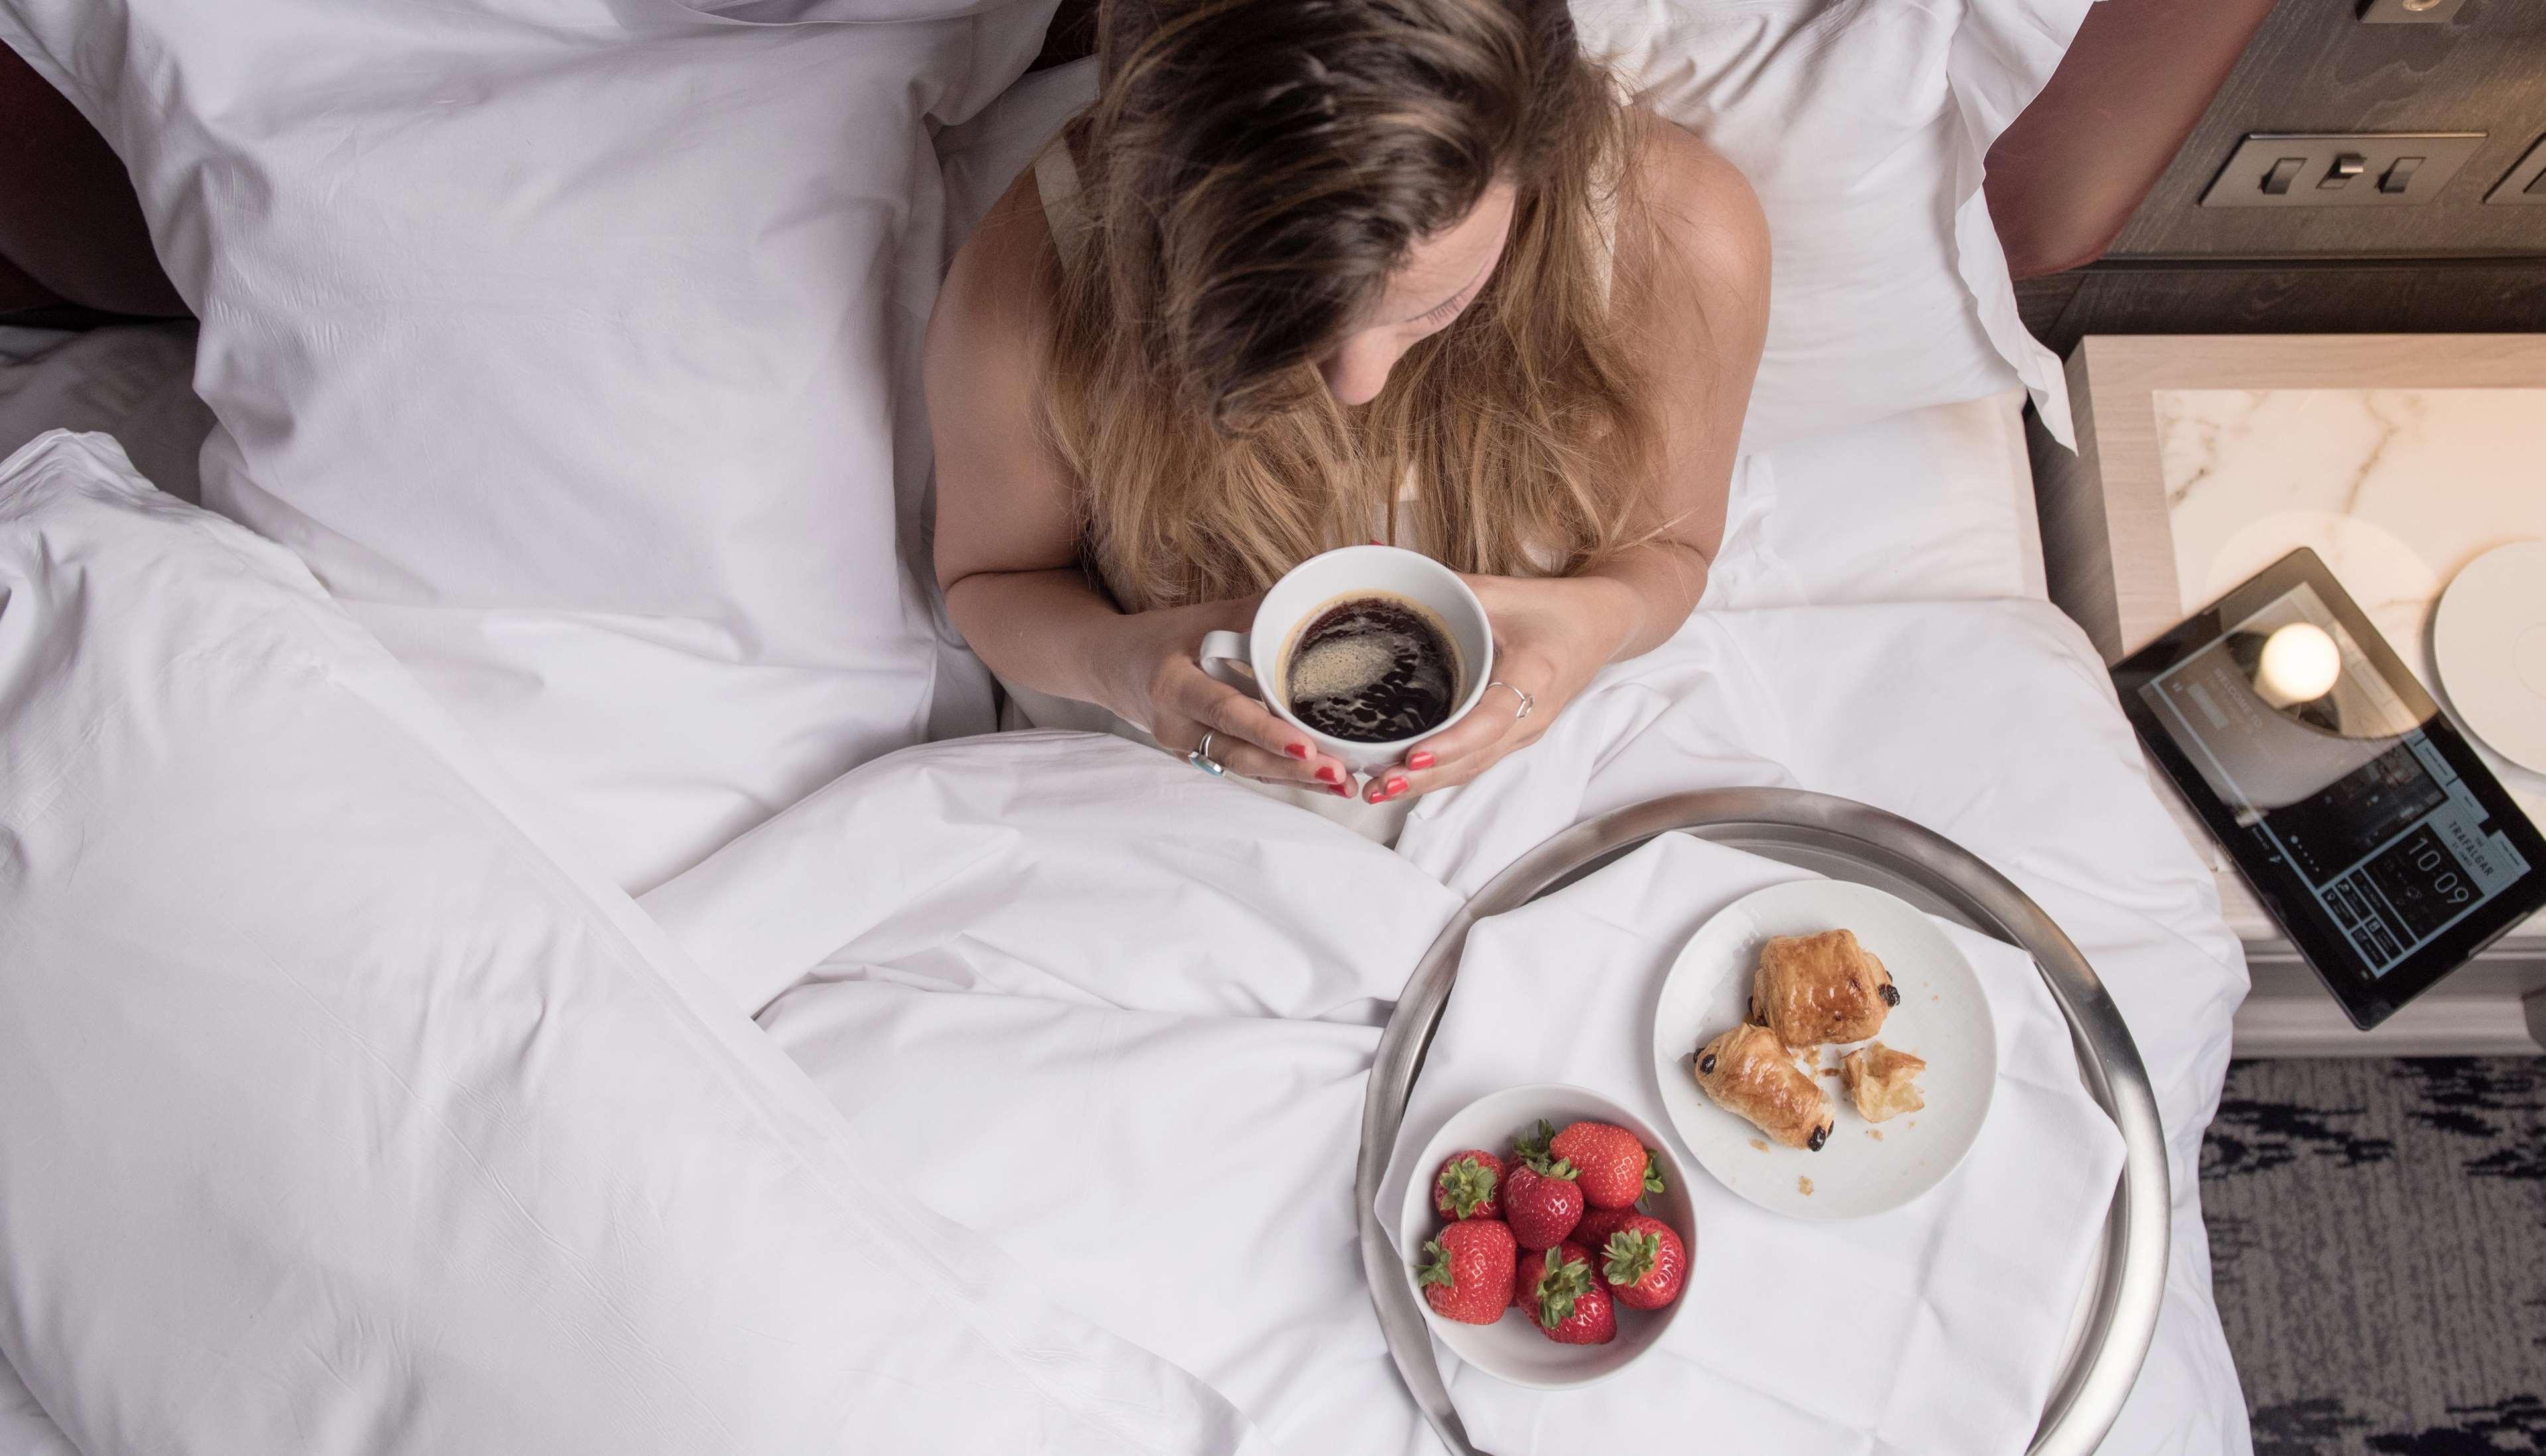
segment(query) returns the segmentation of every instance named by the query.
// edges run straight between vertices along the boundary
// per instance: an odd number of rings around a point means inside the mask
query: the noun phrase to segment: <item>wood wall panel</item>
[[[2370,25],[2357,22],[2353,0],[2280,0],[2181,149],[2117,239],[2110,257],[2242,257],[2509,254],[2546,257],[2546,206],[2486,206],[2482,198],[2546,131],[2546,0],[2468,0],[2454,21],[2441,25]],[[2246,133],[2327,131],[2478,130],[2490,133],[2482,149],[2431,202],[2406,207],[2200,208],[2197,201]]]

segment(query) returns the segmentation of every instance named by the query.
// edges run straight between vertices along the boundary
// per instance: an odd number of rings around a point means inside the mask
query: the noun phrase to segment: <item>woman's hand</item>
[[[1209,676],[1198,664],[1197,653],[1206,633],[1217,629],[1245,630],[1257,607],[1253,599],[1141,612],[1123,618],[1127,646],[1107,707],[1149,732],[1161,746],[1181,755],[1195,748],[1211,733],[1210,757],[1231,771],[1269,782],[1302,784],[1352,797],[1352,777],[1341,762],[1318,751],[1305,732],[1276,716],[1252,695]]]
[[[1448,729],[1419,743],[1396,768],[1374,771],[1361,797],[1374,804],[1468,782],[1511,753],[1536,741],[1604,665],[1637,635],[1640,607],[1633,589],[1600,577],[1530,579],[1466,575],[1491,621],[1495,639],[1493,683],[1472,711]]]

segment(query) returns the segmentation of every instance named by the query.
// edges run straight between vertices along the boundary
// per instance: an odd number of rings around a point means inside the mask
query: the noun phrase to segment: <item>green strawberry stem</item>
[[[1542,1119],[1537,1122],[1535,1133],[1523,1132],[1515,1141],[1515,1153],[1525,1161],[1538,1162],[1548,1156],[1555,1131],[1550,1121]]]
[[[1455,1278],[1451,1266],[1451,1257],[1439,1240],[1425,1242],[1423,1248],[1430,1260],[1421,1271],[1418,1283],[1423,1286],[1455,1287]]]
[[[1664,1178],[1660,1170],[1658,1158],[1650,1147],[1645,1147],[1646,1163],[1643,1187],[1647,1193],[1660,1193],[1666,1190]]]
[[[1536,1287],[1540,1321],[1545,1328],[1553,1330],[1571,1317],[1579,1295],[1587,1292],[1590,1286],[1589,1268],[1580,1260],[1561,1260],[1559,1249],[1551,1248],[1546,1252],[1545,1267]]]
[[[1458,1216],[1464,1219],[1474,1215],[1494,1197],[1496,1182],[1495,1173],[1474,1157],[1464,1157],[1449,1165],[1440,1175],[1438,1186],[1443,1198]]]
[[[1658,1235],[1622,1230],[1612,1235],[1605,1249],[1605,1274],[1609,1283],[1621,1286],[1634,1286],[1651,1272],[1658,1258],[1660,1245]]]

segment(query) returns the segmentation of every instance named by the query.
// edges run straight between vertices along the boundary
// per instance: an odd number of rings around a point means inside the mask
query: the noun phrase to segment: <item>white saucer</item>
[[[2546,772],[2546,541],[2532,540],[2504,545],[2482,555],[2461,570],[2442,594],[2432,624],[2435,672],[2464,725],[2504,757],[2531,769]]]
[[[1867,886],[1828,879],[1776,885],[1734,902],[1698,929],[1665,978],[1655,1007],[1653,1058],[1666,1115],[1693,1158],[1730,1190],[1770,1211],[1807,1220],[1850,1219],[1888,1211],[1930,1190],[1958,1166],[1977,1138],[1994,1090],[1997,1040],[1988,999],[1967,959],[1931,920],[1901,899]],[[1834,1103],[1832,1134],[1819,1152],[1782,1147],[1697,1090],[1688,1063],[1696,1046],[1743,1020],[1760,947],[1769,937],[1815,933],[1842,927],[1884,963],[1902,997],[1875,1040],[1928,1061],[1918,1080],[1926,1107],[1874,1125],[1857,1114],[1834,1076],[1823,1079]],[[1837,1065],[1835,1049],[1822,1049],[1828,1066]]]

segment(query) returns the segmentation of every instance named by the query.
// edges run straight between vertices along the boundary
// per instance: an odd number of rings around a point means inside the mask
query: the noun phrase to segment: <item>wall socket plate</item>
[[[2443,189],[2487,137],[2483,132],[2398,132],[2390,133],[2251,133],[2245,137],[2199,202],[2205,207],[2414,205],[2427,201]]]
[[[2485,203],[2493,205],[2546,205],[2546,137],[2541,137],[2486,197]]]

